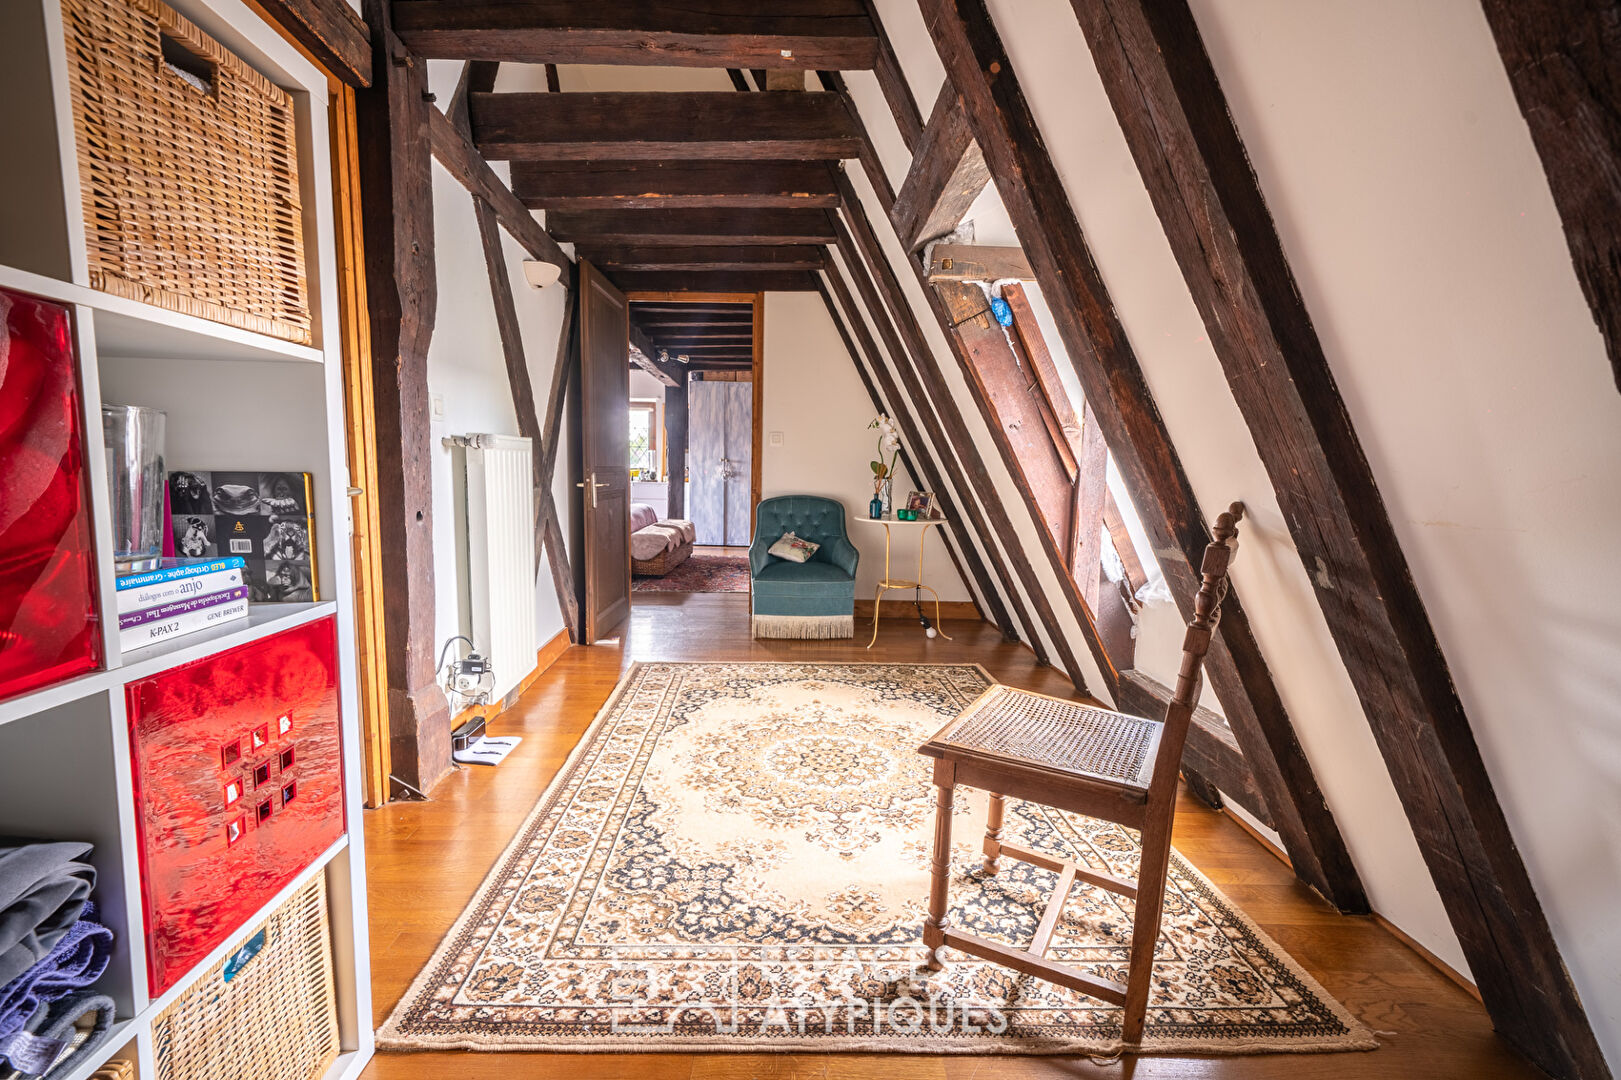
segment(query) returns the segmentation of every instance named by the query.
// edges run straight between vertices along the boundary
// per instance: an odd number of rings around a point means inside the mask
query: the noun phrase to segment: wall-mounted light
[[[530,286],[536,289],[543,289],[557,282],[561,275],[561,267],[554,263],[537,260],[525,260],[523,263],[524,275]]]

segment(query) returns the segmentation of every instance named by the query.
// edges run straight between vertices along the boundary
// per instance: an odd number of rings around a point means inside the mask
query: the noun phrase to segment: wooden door
[[[725,463],[723,467],[725,498],[725,545],[746,546],[750,543],[752,509],[751,496],[753,465],[753,385],[746,382],[728,382],[716,384],[726,387],[724,415],[725,437]]]
[[[701,545],[720,545],[726,543],[726,482],[724,474],[726,451],[726,390],[734,384],[710,380],[692,380],[688,390],[688,458],[690,466],[690,486],[688,517],[694,524],[697,543]]]
[[[628,440],[629,436],[628,305],[625,296],[584,259],[579,262],[581,377],[581,461],[585,579],[585,622],[587,643],[614,636],[630,611]]]

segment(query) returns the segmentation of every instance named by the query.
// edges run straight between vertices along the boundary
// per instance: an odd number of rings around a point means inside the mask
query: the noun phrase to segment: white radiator
[[[473,640],[476,648],[490,660],[496,680],[490,701],[500,702],[536,665],[539,644],[536,626],[534,523],[531,439],[513,436],[478,434],[466,437],[466,473],[467,547]]]

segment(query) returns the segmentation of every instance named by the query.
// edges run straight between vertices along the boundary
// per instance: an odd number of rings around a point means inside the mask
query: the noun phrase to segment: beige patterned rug
[[[384,1048],[595,1051],[838,1050],[1005,1053],[1112,1052],[1119,1044],[1118,1008],[959,954],[936,981],[918,980],[934,794],[919,745],[990,683],[978,666],[654,663],[634,665],[378,1037]],[[1174,854],[1144,1048],[1152,1052],[1244,1053],[1365,1049],[1376,1045],[1370,1033],[1179,855]],[[982,795],[958,798],[951,919],[959,927],[1024,946],[1033,934],[1055,874],[1007,859],[997,878],[981,878],[977,848],[983,827]],[[1006,831],[1012,841],[1134,877],[1138,840],[1130,830],[1009,800]],[[1048,955],[1123,982],[1130,901],[1078,883]]]

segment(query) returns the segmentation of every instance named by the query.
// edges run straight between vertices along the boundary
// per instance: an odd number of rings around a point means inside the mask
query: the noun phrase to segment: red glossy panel
[[[66,307],[0,289],[0,699],[18,695],[100,667],[101,643],[96,606],[96,577],[79,396],[69,311]]]
[[[335,619],[327,618],[166,672],[127,687],[147,928],[149,984],[154,995],[162,992],[230,935],[342,834],[344,827]],[[220,748],[240,739],[241,756],[227,766]],[[250,752],[255,731],[269,740]],[[291,749],[293,762],[283,770],[279,761]],[[289,785],[296,785],[296,800],[282,797]]]

